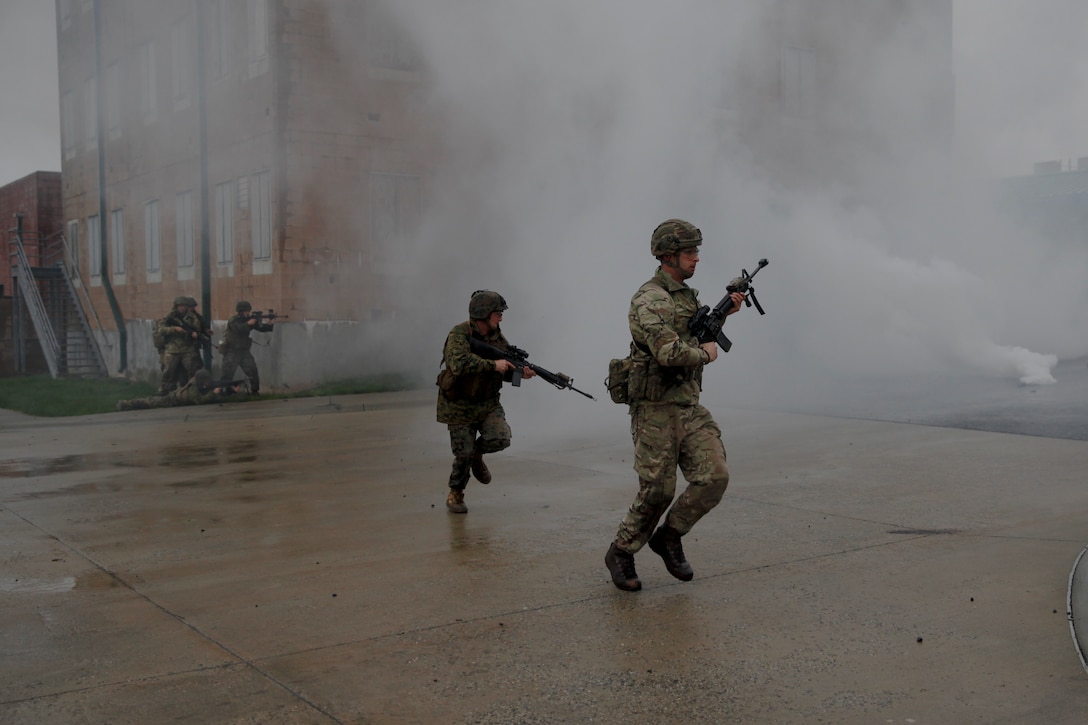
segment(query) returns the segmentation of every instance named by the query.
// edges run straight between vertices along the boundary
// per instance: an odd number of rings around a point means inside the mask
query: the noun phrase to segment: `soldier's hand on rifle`
[[[528,367],[524,367],[522,372],[523,378],[531,378],[536,376],[536,372],[532,368]]]
[[[731,315],[739,311],[746,299],[746,294],[739,292],[731,292],[730,296],[733,301],[733,305],[726,315]]]
[[[708,364],[716,360],[718,356],[718,345],[714,342],[708,342],[700,345],[701,348],[708,353],[709,357],[706,364]]]

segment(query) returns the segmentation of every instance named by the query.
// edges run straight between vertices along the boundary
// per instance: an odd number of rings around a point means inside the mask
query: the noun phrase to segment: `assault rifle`
[[[274,312],[271,308],[266,312],[259,310],[252,312],[252,317],[256,318],[258,326],[264,324],[265,319],[266,320],[287,319],[288,315],[281,315]]]
[[[756,269],[750,274],[742,267],[742,276],[733,279],[727,286],[727,292],[720,302],[712,309],[705,305],[699,309],[689,322],[689,329],[697,338],[699,343],[716,342],[723,352],[728,352],[733,344],[723,333],[722,328],[728,314],[734,305],[731,293],[738,292],[747,294],[745,301],[746,306],[755,306],[761,315],[766,314],[755,296],[755,291],[750,282],[761,269],[768,265],[768,259],[759,259]]]
[[[210,338],[199,330],[190,325],[176,315],[172,315],[166,319],[167,323],[181,328],[191,335],[195,333],[198,344],[203,348],[210,350],[212,346]]]
[[[523,374],[522,369],[526,367],[532,370],[540,377],[559,389],[570,389],[592,400],[596,400],[593,396],[573,386],[573,379],[562,373],[554,373],[532,363],[527,360],[528,352],[511,345],[505,351],[500,349],[474,337],[470,337],[470,346],[473,353],[490,360],[505,359],[514,366],[511,383],[514,386],[520,386]]]

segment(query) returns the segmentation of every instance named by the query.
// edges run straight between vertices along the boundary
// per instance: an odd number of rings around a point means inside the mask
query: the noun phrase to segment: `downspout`
[[[204,312],[209,326],[211,323],[210,229],[207,144],[205,34],[204,12],[206,3],[202,0],[196,0],[197,12],[198,101],[200,201],[201,216],[200,223],[201,295],[201,308]],[[203,348],[203,360],[205,369],[212,370],[212,351],[210,345]]]
[[[95,84],[97,112],[97,144],[99,211],[100,278],[118,329],[119,341],[119,373],[127,371],[127,329],[108,274],[106,198],[104,117],[105,110],[103,100],[104,95],[102,70],[101,43],[100,0],[93,0],[95,46]]]

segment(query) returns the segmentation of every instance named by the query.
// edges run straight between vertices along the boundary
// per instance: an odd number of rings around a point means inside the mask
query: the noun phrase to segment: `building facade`
[[[316,382],[356,371],[395,368],[398,355],[418,352],[396,332],[420,312],[395,290],[409,270],[403,251],[441,195],[435,186],[449,148],[443,148],[444,118],[434,117],[431,85],[426,47],[391,5],[373,0],[187,0],[159,4],[136,0],[56,0],[61,106],[64,226],[74,264],[101,318],[111,370],[152,377],[158,366],[149,329],[179,294],[196,297],[204,314],[221,326],[240,298],[289,316],[256,355],[270,386]],[[822,183],[829,171],[828,158],[848,159],[832,171],[845,182],[864,186],[865,170],[844,150],[879,146],[893,121],[919,137],[952,136],[951,0],[741,0],[736,7],[759,17],[756,40],[715,60],[724,67],[705,103],[722,118],[723,136],[743,138],[772,175],[798,183]],[[901,77],[870,62],[891,40],[905,58],[925,53],[936,77],[914,78],[912,88],[896,87]],[[488,3],[469,2],[473,12],[487,12]]]

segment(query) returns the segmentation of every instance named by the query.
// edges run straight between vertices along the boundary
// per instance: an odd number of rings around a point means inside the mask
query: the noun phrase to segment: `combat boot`
[[[489,484],[492,479],[491,473],[483,460],[483,454],[477,450],[472,457],[471,466],[471,471],[474,477],[482,484]]]
[[[636,572],[633,554],[622,550],[613,542],[605,556],[605,563],[611,575],[613,583],[621,590],[630,591],[638,591],[642,586]]]
[[[681,534],[666,524],[658,528],[648,541],[649,547],[662,558],[669,573],[676,578],[683,581],[691,581],[694,575],[692,568],[686,559],[681,542]]]
[[[449,512],[454,513],[467,513],[468,509],[464,502],[464,490],[451,488],[447,497],[446,506]]]

